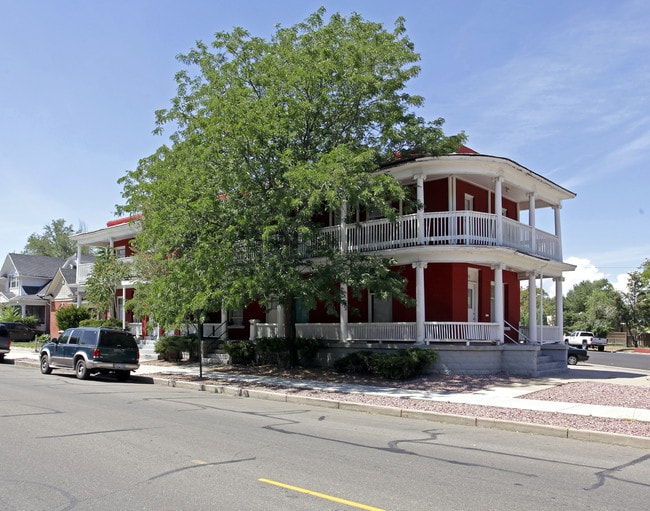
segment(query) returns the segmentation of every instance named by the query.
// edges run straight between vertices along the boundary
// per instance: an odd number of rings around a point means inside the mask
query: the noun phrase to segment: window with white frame
[[[9,289],[11,290],[19,288],[19,277],[16,275],[10,275],[9,278]]]
[[[124,246],[118,246],[120,247],[115,247],[115,254],[118,259],[121,259],[126,257],[126,247]]]

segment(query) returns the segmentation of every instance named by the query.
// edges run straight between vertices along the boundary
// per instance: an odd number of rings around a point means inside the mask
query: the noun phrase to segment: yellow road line
[[[260,478],[259,481],[287,489],[325,499],[368,511],[384,511],[386,510],[343,499],[317,492],[267,479]]]

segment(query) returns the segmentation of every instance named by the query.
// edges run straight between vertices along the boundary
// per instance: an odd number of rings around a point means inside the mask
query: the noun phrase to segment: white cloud
[[[568,263],[576,266],[576,269],[572,272],[564,273],[563,294],[565,294],[569,291],[576,285],[584,281],[594,281],[602,279],[607,276],[595,266],[588,258],[569,257],[566,261]]]
[[[616,290],[620,292],[627,292],[627,286],[629,279],[629,274],[625,273],[626,274],[621,274],[617,275],[616,280],[612,282],[613,285]]]

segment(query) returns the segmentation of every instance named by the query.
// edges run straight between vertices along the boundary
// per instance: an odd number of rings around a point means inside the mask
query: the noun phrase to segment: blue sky
[[[578,271],[566,275],[565,290],[581,280],[606,277],[615,283],[650,257],[650,30],[650,3],[645,0],[489,0],[313,1],[137,0],[0,0],[0,49],[0,171],[3,195],[0,217],[0,257],[23,250],[28,236],[58,218],[94,231],[114,217],[115,205],[122,200],[117,180],[166,140],[152,134],[155,110],[168,107],[175,94],[174,74],[183,67],[174,57],[192,48],[197,40],[211,43],[214,33],[242,26],[253,34],[268,38],[277,23],[290,27],[323,5],[331,13],[349,14],[354,11],[391,29],[396,17],[405,16],[408,33],[421,57],[421,75],[410,84],[409,91],[424,96],[427,102],[419,113],[427,119],[446,118],[446,133],[467,132],[469,146],[482,153],[507,157],[577,193],[577,198],[566,202],[561,212],[565,260],[578,265]]]

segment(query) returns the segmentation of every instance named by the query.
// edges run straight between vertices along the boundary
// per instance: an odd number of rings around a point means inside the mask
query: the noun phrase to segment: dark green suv
[[[66,330],[59,339],[54,339],[42,347],[40,353],[40,366],[42,374],[50,374],[53,369],[73,369],[78,379],[85,379],[94,373],[114,373],[117,379],[123,381],[129,378],[130,372],[139,368],[139,350],[133,335],[125,331],[102,327],[79,327]]]

